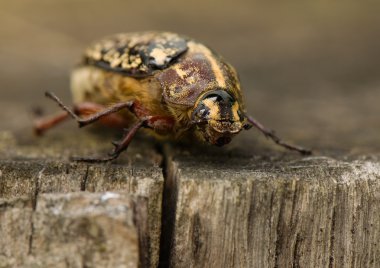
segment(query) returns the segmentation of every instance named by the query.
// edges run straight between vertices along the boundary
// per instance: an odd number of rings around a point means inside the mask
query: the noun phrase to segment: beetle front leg
[[[259,130],[268,138],[272,139],[275,143],[287,149],[297,151],[302,154],[305,155],[309,155],[313,152],[312,151],[299,146],[289,144],[285,142],[278,137],[273,130],[269,129],[264,126],[258,121],[252,117],[248,116],[246,116],[247,119],[249,123],[250,123]]]
[[[102,158],[93,158],[77,157],[73,157],[72,160],[79,162],[95,163],[106,162],[111,161],[115,159],[119,156],[121,152],[126,151],[133,138],[139,129],[144,125],[145,121],[139,121],[134,125],[133,125],[131,129],[127,132],[125,134],[121,140],[120,142],[114,142],[112,143],[115,147],[113,151],[110,153],[108,157]]]
[[[75,161],[82,162],[94,163],[105,162],[111,161],[115,159],[124,151],[126,151],[129,145],[140,128],[143,127],[154,129],[156,131],[160,131],[167,132],[171,131],[174,126],[174,121],[171,117],[159,116],[150,116],[143,118],[138,121],[127,131],[125,133],[121,140],[113,142],[112,143],[115,147],[113,151],[109,155],[108,157],[102,158],[87,158],[77,157],[71,158]]]

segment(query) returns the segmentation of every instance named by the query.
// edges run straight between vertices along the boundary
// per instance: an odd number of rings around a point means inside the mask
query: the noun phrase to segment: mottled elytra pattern
[[[152,74],[153,71],[166,68],[180,55],[187,51],[187,41],[185,38],[173,33],[165,32],[146,32],[144,33],[131,33],[114,35],[95,43],[85,51],[85,64],[94,65],[109,70],[122,73],[129,76],[138,77],[144,77]]]

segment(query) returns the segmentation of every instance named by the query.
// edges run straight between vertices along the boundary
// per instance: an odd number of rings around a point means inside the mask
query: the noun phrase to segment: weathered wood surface
[[[380,267],[380,163],[376,161],[343,161],[325,157],[314,157],[294,159],[265,159],[258,157],[245,158],[233,157],[231,159],[209,158],[195,160],[188,157],[178,156],[171,164],[171,174],[176,183],[172,193],[177,201],[172,211],[174,220],[170,254],[170,262],[173,267]]]
[[[54,205],[65,207],[66,197],[71,200],[73,209],[82,209],[85,214],[88,204],[81,202],[81,196],[86,199],[90,192],[106,193],[107,191],[128,193],[137,198],[146,198],[146,208],[142,207],[133,211],[133,207],[124,198],[120,202],[126,201],[125,206],[130,207],[130,211],[125,215],[126,219],[138,220],[134,245],[130,245],[131,249],[140,247],[140,263],[144,267],[157,265],[159,257],[159,244],[161,224],[161,211],[163,180],[162,172],[158,165],[162,159],[152,150],[144,154],[144,149],[150,146],[139,146],[140,153],[133,153],[126,159],[118,164],[93,165],[79,164],[68,161],[68,157],[80,151],[91,153],[91,148],[96,147],[100,149],[100,153],[105,153],[110,143],[101,139],[105,137],[87,133],[77,133],[74,140],[71,131],[53,133],[48,137],[34,140],[37,144],[32,145],[28,139],[34,139],[31,134],[23,133],[25,145],[17,144],[17,138],[9,131],[0,133],[0,199],[4,204],[3,219],[10,224],[17,220],[12,220],[14,208],[7,205],[9,200],[14,200],[15,204],[25,203],[25,219],[19,223],[26,226],[24,232],[28,233],[34,228],[34,217],[45,221],[41,229],[34,232],[38,238],[42,231],[49,232],[48,228],[55,228],[56,222],[46,220],[50,215],[39,216],[38,205],[41,198],[47,202],[44,198],[46,194],[61,193],[67,193],[67,197],[61,194],[61,198],[54,201]],[[63,237],[69,233],[74,237],[81,236],[84,229],[76,228],[70,229],[70,223],[62,233],[53,233],[54,229],[40,241],[36,249],[30,247],[28,240],[16,239],[18,244],[13,247],[6,247],[15,237],[17,230],[13,230],[13,236],[5,236],[0,254],[13,259],[18,259],[18,248],[30,248],[27,255],[34,256],[34,252],[39,252],[33,259],[36,267],[48,267],[47,263],[55,261],[50,256],[50,248],[45,248],[45,254],[40,246],[54,245],[56,240],[60,241],[54,248],[61,247]],[[86,259],[91,247],[103,250],[100,243],[103,238],[98,236],[88,242],[88,250],[80,251],[72,261],[68,261],[69,253],[64,250],[56,256],[62,262],[60,267],[81,267],[87,263]],[[125,267],[119,263],[107,262],[100,262],[95,252],[94,255],[88,257],[92,264],[88,267]],[[102,253],[101,258],[121,260],[124,248],[115,244],[112,252]],[[98,225],[97,218],[92,215],[82,215],[78,212],[78,219],[73,216],[73,221],[82,222],[82,217],[91,224]],[[114,239],[119,243],[117,234],[113,233],[104,238],[112,244]],[[64,221],[64,214],[69,213],[69,209],[60,211],[60,217],[57,221]],[[112,216],[110,221],[103,222],[103,228],[112,228]],[[105,214],[109,209],[112,213],[113,204],[102,206]],[[1,236],[8,234],[9,230],[5,226],[1,231]],[[76,198],[70,199],[72,191],[77,193]],[[79,257],[84,258],[81,263]],[[3,267],[17,267],[11,265]],[[136,263],[132,257],[131,262]],[[37,205],[37,210],[32,209]],[[104,217],[110,217],[106,213]]]
[[[146,200],[133,198],[125,193],[106,192],[101,194],[88,193],[42,194],[33,202],[28,198],[17,198],[0,201],[1,234],[0,249],[2,253],[0,257],[0,267],[113,267],[137,267],[139,263],[139,229],[145,225],[135,219],[135,213],[139,213],[142,220],[147,221]]]
[[[36,141],[39,147],[17,144],[17,139],[8,132],[2,132],[2,159],[0,163],[0,196],[5,203],[16,198],[18,206],[25,207],[24,221],[20,221],[13,233],[23,229],[21,239],[13,240],[14,236],[6,236],[5,245],[9,245],[9,239],[17,243],[14,247],[3,247],[3,253],[11,261],[18,257],[11,249],[30,250],[30,234],[33,223],[31,215],[35,213],[32,208],[45,193],[65,193],[83,191],[124,191],[148,197],[148,222],[139,224],[149,226],[149,231],[140,234],[140,238],[151,238],[141,242],[145,261],[152,255],[152,267],[158,263],[158,239],[161,234],[162,257],[160,266],[187,267],[298,267],[378,267],[380,248],[378,244],[380,233],[380,165],[376,156],[371,158],[358,160],[316,156],[303,158],[296,155],[264,157],[244,155],[240,150],[210,150],[205,157],[195,148],[186,153],[181,150],[164,150],[166,183],[164,195],[164,233],[160,233],[163,184],[161,169],[157,166],[162,157],[151,153],[146,159],[156,159],[149,168],[137,158],[128,166],[128,157],[117,164],[89,165],[71,163],[63,159],[77,150],[87,150],[94,141],[100,151],[108,146],[100,141],[99,136],[84,131],[66,152],[61,146],[72,133],[61,131]],[[5,223],[13,219],[13,206],[4,206],[3,218]],[[41,263],[51,261],[48,254],[41,254],[32,260]],[[40,243],[49,244],[60,237],[53,233]],[[36,149],[46,160],[34,158]],[[146,155],[144,145],[139,147],[142,155]],[[53,228],[54,224],[47,222],[44,228]],[[134,155],[136,148],[131,147],[130,157]],[[56,258],[66,259],[63,253]],[[82,229],[76,229],[77,234],[81,235]],[[145,218],[140,214],[132,216]],[[3,234],[10,233],[3,228]],[[59,150],[66,153],[60,155]]]

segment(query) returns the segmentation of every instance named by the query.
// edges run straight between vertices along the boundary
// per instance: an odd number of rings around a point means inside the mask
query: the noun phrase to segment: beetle
[[[219,55],[206,46],[190,38],[169,32],[140,32],[135,33],[124,33],[111,36],[94,43],[86,49],[81,64],[74,69],[71,75],[71,89],[74,103],[72,109],[62,103],[58,97],[50,92],[46,92],[46,96],[56,102],[64,110],[55,116],[38,120],[35,125],[36,134],[42,134],[48,129],[71,117],[79,123],[80,128],[98,121],[106,125],[122,128],[129,127],[119,142],[113,142],[114,148],[108,156],[103,158],[76,158],[77,161],[94,162],[102,162],[116,159],[128,146],[139,129],[146,128],[161,136],[182,137],[187,133],[192,134],[199,140],[219,146],[227,144],[242,130],[255,127],[280,146],[306,154],[311,154],[310,150],[284,142],[272,131],[247,114],[238,75],[234,68]]]

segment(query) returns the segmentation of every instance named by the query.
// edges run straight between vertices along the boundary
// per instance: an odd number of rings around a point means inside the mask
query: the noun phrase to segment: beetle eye
[[[209,99],[214,101],[215,102],[227,104],[232,105],[235,101],[235,100],[229,93],[224,90],[216,90],[204,96],[205,99]]]

